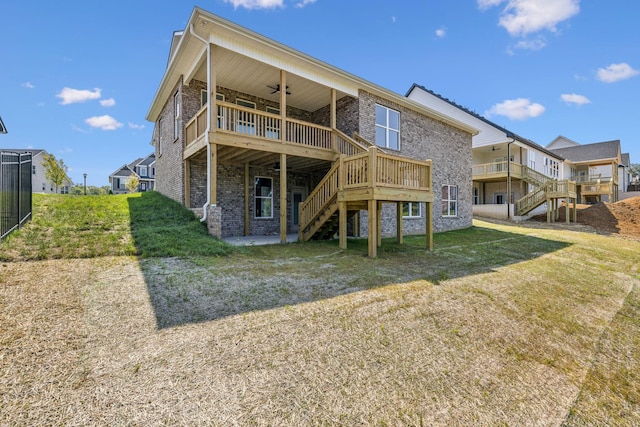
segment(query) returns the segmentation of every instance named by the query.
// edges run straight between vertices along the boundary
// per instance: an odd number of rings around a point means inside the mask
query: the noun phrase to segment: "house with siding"
[[[548,144],[546,148],[560,156],[565,157],[564,168],[564,173],[577,183],[578,197],[581,203],[616,202],[619,196],[619,167],[622,163],[621,145],[619,140],[606,141],[587,144],[580,144],[561,135]]]
[[[421,85],[415,84],[407,91],[407,97],[424,105],[442,112],[479,130],[472,138],[472,189],[473,213],[479,216],[500,218],[525,217],[546,211],[550,221],[557,215],[561,201],[568,201],[565,206],[577,203],[577,192],[576,185],[562,166],[565,160],[561,155],[511,131]]]
[[[155,187],[155,153],[152,153],[144,158],[139,158],[129,164],[124,165],[109,176],[109,181],[112,193],[117,194],[128,193],[127,184],[133,175],[139,179],[138,190],[139,192],[152,191]]]
[[[70,190],[73,184],[68,175],[63,184],[57,188],[54,184],[49,181],[46,176],[46,171],[43,162],[44,156],[48,153],[43,149],[8,149],[10,148],[4,150],[19,153],[32,153],[32,193],[49,194],[69,194]]]
[[[278,234],[284,243],[288,233],[298,233],[299,240],[340,237],[340,247],[346,247],[348,235],[369,237],[369,255],[375,257],[383,235],[395,235],[401,242],[403,234],[426,233],[429,248],[432,244],[432,233],[469,227],[472,220],[471,144],[476,128],[446,114],[388,90],[201,9],[195,7],[185,29],[174,34],[167,66],[146,117],[155,124],[152,142],[156,158],[156,190],[190,208],[199,210],[212,235],[221,237],[249,235]]]

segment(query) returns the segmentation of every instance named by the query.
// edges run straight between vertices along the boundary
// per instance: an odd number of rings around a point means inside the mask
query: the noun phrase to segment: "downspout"
[[[205,142],[207,149],[207,182],[206,201],[203,207],[203,215],[200,221],[204,223],[207,219],[207,210],[210,204],[211,184],[211,178],[209,173],[210,169],[211,149],[209,138],[211,112],[207,112],[207,124],[205,132]],[[191,36],[204,43],[207,47],[207,101],[210,108],[211,104],[210,100],[211,94],[210,85],[211,77],[211,72],[210,68],[211,64],[210,59],[211,51],[210,45],[207,40],[197,35],[192,23],[189,28]]]
[[[510,157],[510,145],[515,142],[515,136],[509,133],[505,136],[512,138],[512,141],[508,142],[507,147],[507,202],[508,200],[507,207],[508,207],[507,212],[507,219],[511,218],[510,209],[512,201],[511,198],[511,175],[510,166],[511,162]]]

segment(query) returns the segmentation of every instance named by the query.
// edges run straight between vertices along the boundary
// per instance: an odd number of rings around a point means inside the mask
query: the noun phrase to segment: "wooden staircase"
[[[431,160],[422,161],[386,153],[362,140],[358,142],[359,152],[350,155],[342,154],[305,201],[299,204],[299,241],[333,238],[337,233],[341,240],[341,247],[346,245],[346,222],[360,210],[367,210],[369,214],[369,224],[370,256],[375,256],[375,242],[371,247],[371,241],[380,241],[380,219],[378,214],[383,202],[400,204],[404,202],[426,202],[430,214],[430,205],[434,199],[431,182]],[[429,249],[432,245],[430,216],[427,227]]]

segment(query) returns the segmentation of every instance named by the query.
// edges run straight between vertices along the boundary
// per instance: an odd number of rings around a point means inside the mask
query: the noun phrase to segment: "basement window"
[[[457,186],[453,185],[444,185],[442,188],[442,217],[457,217],[458,194]]]

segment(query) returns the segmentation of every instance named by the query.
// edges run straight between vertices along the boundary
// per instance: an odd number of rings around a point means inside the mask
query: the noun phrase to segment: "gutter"
[[[210,205],[211,185],[211,179],[209,171],[211,170],[210,166],[211,156],[211,147],[209,137],[211,112],[208,110],[207,117],[207,125],[205,131],[205,141],[207,149],[207,196],[205,204],[203,206],[203,215],[199,222],[205,222],[207,219],[207,209]],[[210,68],[211,64],[210,57],[211,53],[211,49],[208,41],[196,34],[192,23],[189,27],[190,34],[195,38],[203,43],[207,46],[207,85],[208,97],[207,101],[210,109],[211,105],[210,99],[211,95],[210,85],[211,79],[211,72]]]

